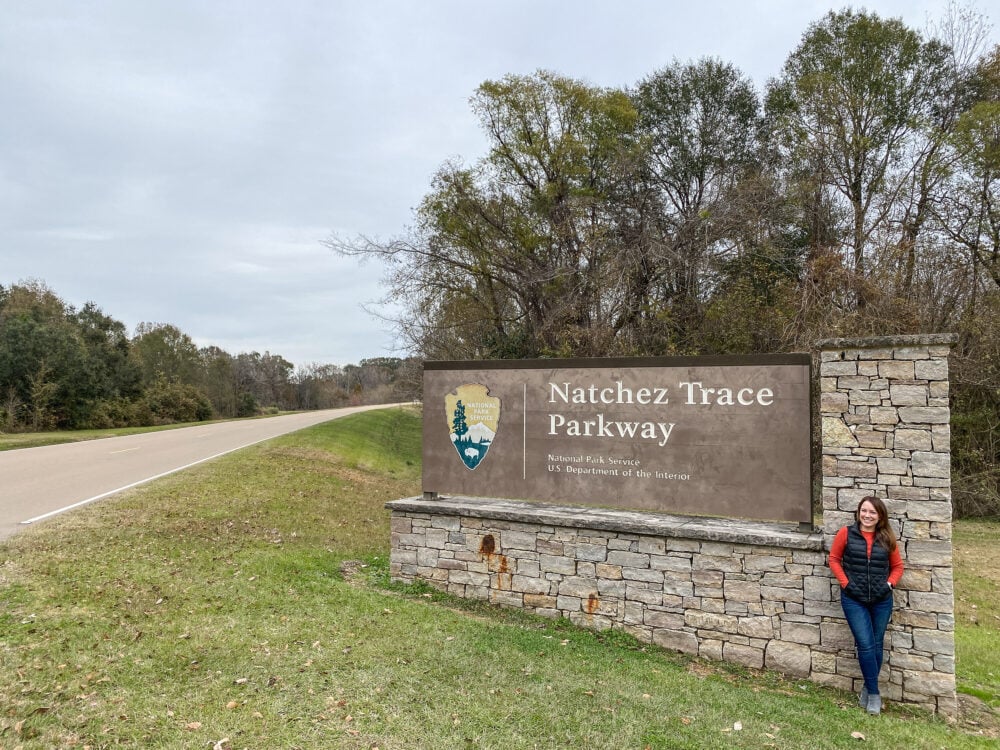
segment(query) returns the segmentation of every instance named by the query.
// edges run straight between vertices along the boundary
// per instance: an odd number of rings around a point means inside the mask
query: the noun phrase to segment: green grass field
[[[1000,606],[1000,522],[966,520],[956,523],[953,541],[955,564],[956,590],[956,631],[958,666],[958,689],[960,693],[981,699],[994,709],[1000,710]]]
[[[153,427],[120,428],[68,431],[9,433],[0,432],[0,451],[60,444],[154,431],[192,426],[200,423],[192,423]]]
[[[354,415],[247,449],[46,522],[0,545],[0,749],[31,748],[381,748],[847,748],[995,748],[998,657],[997,522],[956,525],[958,671],[965,709],[960,721],[952,723],[897,704],[875,719],[860,712],[854,696],[770,673],[728,667],[642,645],[617,632],[598,634],[518,613],[452,599],[429,589],[392,586],[387,579],[388,515],[383,502],[419,492],[420,422],[414,411],[400,408]]]
[[[0,432],[0,451],[68,443],[141,433],[175,429],[206,424],[210,422],[179,423],[166,425],[82,430],[62,430],[42,432]],[[252,419],[265,418],[282,414],[277,412],[242,419]],[[219,420],[223,421],[236,421],[234,420]]]

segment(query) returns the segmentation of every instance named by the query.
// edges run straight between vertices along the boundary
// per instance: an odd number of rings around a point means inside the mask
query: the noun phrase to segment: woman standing
[[[892,614],[893,590],[903,574],[903,563],[894,533],[888,523],[888,513],[883,500],[869,495],[861,500],[855,514],[855,524],[841,528],[834,538],[829,555],[829,565],[840,584],[842,608],[855,640],[857,655],[864,682],[859,701],[869,714],[878,715],[881,711],[881,698],[878,685],[878,677],[883,661],[883,639]]]

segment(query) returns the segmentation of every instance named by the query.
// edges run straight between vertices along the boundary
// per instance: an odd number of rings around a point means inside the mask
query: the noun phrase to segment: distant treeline
[[[40,281],[26,281],[7,287],[0,285],[0,430],[9,432],[140,426],[248,416],[285,410],[311,410],[361,404],[396,402],[412,398],[420,369],[417,361],[389,357],[366,359],[356,365],[310,364],[298,367],[270,351],[231,354],[216,346],[198,347],[187,334],[170,324],[140,323],[131,337],[124,324],[110,317],[90,301],[77,311]]]

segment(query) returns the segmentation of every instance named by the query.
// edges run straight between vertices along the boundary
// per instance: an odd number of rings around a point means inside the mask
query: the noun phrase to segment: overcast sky
[[[714,56],[737,65],[762,88],[799,42],[808,24],[845,5],[793,0],[751,0],[679,3],[666,0],[508,0],[500,3],[469,0],[108,0],[0,0],[0,285],[36,278],[77,308],[89,300],[132,330],[142,321],[174,324],[201,345],[215,344],[232,353],[267,350],[296,363],[355,363],[364,358],[399,354],[388,326],[361,308],[382,296],[380,267],[336,256],[320,243],[332,233],[390,238],[404,233],[434,171],[448,158],[474,162],[486,148],[467,101],[484,80],[545,69],[602,86],[628,86],[672,62]],[[943,13],[944,1],[890,0],[857,4],[921,30]]]

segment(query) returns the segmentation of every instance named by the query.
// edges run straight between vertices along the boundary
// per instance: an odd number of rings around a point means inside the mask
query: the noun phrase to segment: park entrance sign
[[[920,705],[949,716],[956,716],[949,384],[949,355],[959,338],[951,333],[822,340],[809,355],[696,358],[433,362],[424,366],[424,496],[390,501],[390,571],[393,581],[427,584],[453,595],[558,618],[592,630],[619,629],[648,644],[755,669],[768,668],[844,691],[861,690],[853,637],[840,605],[840,586],[828,567],[828,548],[839,529],[854,522],[857,505],[868,495],[885,499],[907,570],[893,593],[895,609],[887,645],[883,699]]]
[[[808,354],[732,357],[697,357],[429,362],[424,366],[423,492],[534,500],[662,512],[800,522],[811,522],[810,461],[810,358]]]

